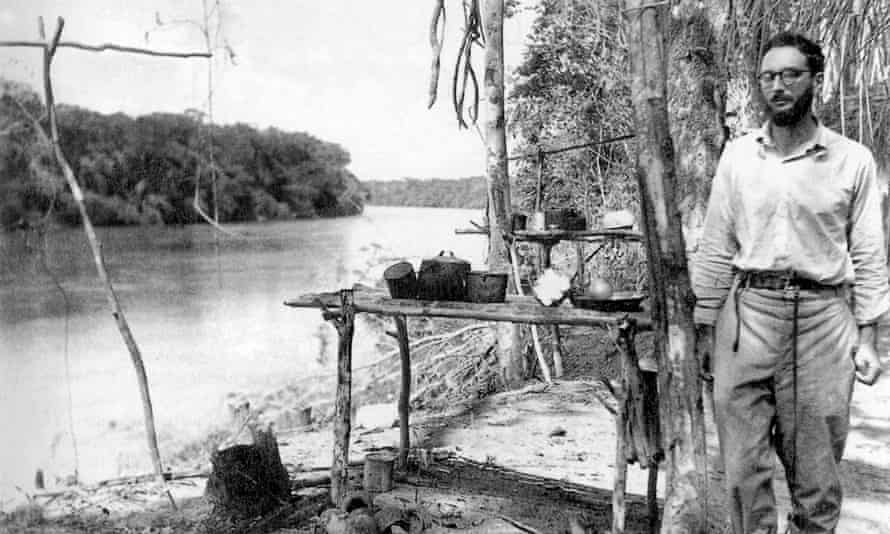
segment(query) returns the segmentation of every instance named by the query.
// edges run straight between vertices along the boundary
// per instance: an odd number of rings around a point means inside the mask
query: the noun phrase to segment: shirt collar
[[[801,151],[791,155],[785,160],[799,159],[814,154],[817,159],[823,159],[827,154],[828,147],[827,128],[814,115],[813,119],[816,123],[816,129],[811,139],[804,144]],[[759,143],[761,154],[765,148],[775,149],[775,144],[770,134],[770,121],[768,121],[755,131],[755,140]]]

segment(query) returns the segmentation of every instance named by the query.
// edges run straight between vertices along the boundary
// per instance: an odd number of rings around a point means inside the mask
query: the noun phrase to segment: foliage
[[[157,113],[132,119],[123,114],[104,115],[76,107],[60,105],[57,112],[62,147],[85,192],[85,201],[95,224],[193,223],[199,220],[194,204],[196,178],[210,171],[202,150],[194,117],[183,114]],[[346,168],[351,158],[344,148],[303,133],[285,132],[272,128],[260,131],[244,123],[214,128],[214,161],[218,175],[220,221],[248,221],[296,217],[335,216],[359,213],[362,209],[360,183]],[[0,147],[0,222],[5,227],[25,224],[54,208],[57,220],[75,225],[80,217],[48,150],[40,142],[19,103],[35,118],[44,114],[37,95],[27,89],[4,82],[0,110],[0,127],[7,137]],[[204,210],[212,203],[210,185],[200,189],[199,200]]]
[[[752,76],[759,59],[759,51],[765,39],[779,31],[788,30],[804,33],[821,44],[826,55],[826,62],[823,89],[816,104],[819,116],[830,126],[870,147],[884,169],[890,162],[890,135],[886,126],[890,120],[890,73],[886,67],[890,51],[890,3],[886,0],[865,1],[857,0],[746,0],[734,4],[722,35],[725,65],[731,76],[726,110],[741,117],[741,127],[759,126],[760,118],[757,113],[762,105]]]
[[[513,76],[513,89],[507,100],[509,118],[508,123],[514,146],[512,153],[529,155],[510,165],[514,210],[529,212],[535,210],[539,169],[538,150],[547,151],[620,136],[633,132],[633,118],[627,74],[627,48],[621,30],[622,19],[618,2],[583,2],[559,0],[543,0],[536,6],[537,16],[532,27],[523,61]],[[604,211],[625,208],[639,214],[637,187],[634,172],[634,147],[632,141],[605,144],[544,156],[541,208],[573,207],[586,216],[589,227],[597,227]],[[604,277],[621,289],[640,289],[644,279],[643,249],[636,244],[610,244],[597,253],[589,266],[596,275]],[[553,262],[574,270],[574,250],[556,247]],[[589,256],[595,247],[584,244],[583,253]]]
[[[516,146],[515,153],[535,154],[538,149],[548,150],[621,135],[632,131],[632,112],[626,75],[626,51],[620,31],[620,12],[615,2],[565,2],[561,0],[545,0],[540,2],[523,61],[515,73],[513,90],[508,98],[510,131]],[[542,207],[576,207],[592,219],[600,214],[603,208],[633,207],[635,196],[630,155],[623,144],[606,144],[591,148],[569,151],[544,158]],[[538,173],[537,157],[521,159],[512,169],[514,202],[520,209],[530,210],[534,208]]]
[[[389,181],[364,181],[363,185],[368,189],[367,203],[374,205],[405,206],[463,208],[479,209],[484,208],[487,198],[485,177],[480,176],[450,180],[446,179],[435,179],[423,180],[411,178]]]
[[[886,168],[890,154],[890,88],[888,72],[890,1],[861,2],[854,0],[744,0],[726,5],[720,0],[705,2],[674,2],[673,17],[680,13],[679,4],[697,5],[717,29],[714,38],[702,44],[706,49],[678,50],[678,54],[713,54],[726,82],[726,94],[717,94],[719,86],[702,82],[700,91],[710,87],[725,105],[731,136],[760,124],[757,84],[753,82],[763,40],[781,30],[793,30],[812,36],[822,44],[827,57],[824,87],[816,111],[826,124],[871,147],[881,165]],[[511,167],[514,210],[533,211],[539,167],[535,153],[633,132],[627,63],[627,46],[621,30],[623,23],[619,1],[540,0],[535,7],[537,16],[530,33],[524,60],[513,76],[513,90],[508,100],[509,112],[508,126],[513,137],[513,154],[529,154]],[[595,227],[604,209],[627,208],[639,214],[637,189],[634,174],[634,141],[548,155],[544,160],[542,208],[572,206],[586,214],[590,225]],[[674,126],[675,146],[679,155],[691,150],[679,133],[700,127],[696,123],[680,119]],[[593,270],[612,271],[613,255],[607,251],[594,260]],[[711,176],[692,176],[693,180],[703,180],[705,199]],[[682,31],[682,25],[673,24],[670,31]]]

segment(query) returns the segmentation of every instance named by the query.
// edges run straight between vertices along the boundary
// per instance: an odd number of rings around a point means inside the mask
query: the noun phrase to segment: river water
[[[236,239],[222,236],[218,253],[208,226],[99,228],[108,269],[147,367],[160,441],[198,439],[225,416],[224,399],[229,392],[253,393],[273,390],[319,369],[320,330],[326,328],[316,310],[293,310],[282,305],[283,300],[304,292],[332,290],[358,282],[373,283],[387,264],[403,258],[415,263],[446,248],[477,265],[483,260],[485,242],[482,236],[455,235],[454,230],[481,216],[474,210],[368,207],[361,217],[244,224],[227,227],[244,237]],[[0,235],[0,504],[17,495],[15,484],[32,491],[35,469],[44,469],[49,480],[70,475],[77,466],[81,480],[90,481],[151,470],[142,424],[142,410],[134,369],[111,316],[82,229],[53,230],[45,245],[20,233]],[[356,348],[356,359],[373,358],[373,342],[364,339]]]

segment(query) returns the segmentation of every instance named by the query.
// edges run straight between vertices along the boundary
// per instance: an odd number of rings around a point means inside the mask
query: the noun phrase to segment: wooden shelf
[[[628,229],[599,229],[597,230],[528,230],[516,231],[512,233],[514,239],[520,241],[547,242],[567,240],[568,241],[585,241],[592,242],[601,241],[609,239],[619,239],[631,241],[641,241],[643,237],[641,233]]]

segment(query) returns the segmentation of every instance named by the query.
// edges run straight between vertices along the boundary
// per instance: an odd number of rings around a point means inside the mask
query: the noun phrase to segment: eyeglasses
[[[785,87],[790,86],[801,79],[804,73],[811,72],[808,70],[804,70],[792,68],[787,68],[780,71],[762,71],[757,77],[761,85],[767,86],[772,84],[775,78],[778,76]]]

